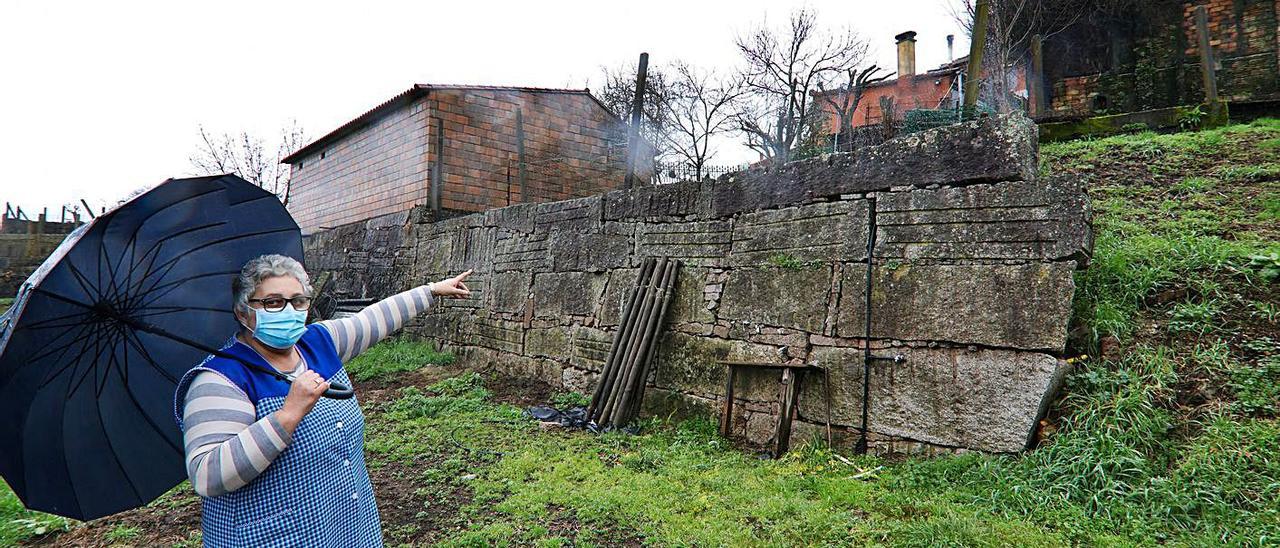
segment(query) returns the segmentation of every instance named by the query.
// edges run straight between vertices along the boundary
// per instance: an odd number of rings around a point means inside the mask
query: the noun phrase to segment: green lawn
[[[1042,149],[1044,172],[1070,172],[1087,178],[1095,209],[1096,242],[1092,268],[1077,275],[1071,354],[1085,354],[1048,419],[1052,432],[1040,448],[1018,457],[975,455],[892,461],[833,452],[817,443],[804,444],[779,461],[759,460],[720,439],[710,418],[671,421],[648,419],[637,436],[542,430],[496,396],[502,381],[452,368],[449,378],[363,393],[368,421],[366,448],[389,545],[502,546],[601,546],[646,544],[664,546],[1009,546],[1275,545],[1280,542],[1280,246],[1280,121],[1265,120],[1209,131],[1170,135],[1140,134],[1046,145]],[[427,363],[446,364],[449,359],[423,344],[382,345],[353,366],[357,378],[394,385]],[[0,500],[0,543],[28,537],[45,518],[21,511],[7,492]],[[155,544],[136,520],[93,525],[97,542]],[[580,401],[580,395],[558,394],[558,402]]]

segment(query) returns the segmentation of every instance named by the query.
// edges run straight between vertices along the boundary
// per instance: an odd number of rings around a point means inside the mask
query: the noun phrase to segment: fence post
[[[521,203],[527,202],[526,185],[527,178],[526,171],[525,136],[523,121],[522,108],[517,107],[516,112],[516,139],[518,162],[518,177],[519,199]]]
[[[1031,113],[1033,117],[1044,115],[1047,109],[1047,99],[1045,95],[1046,88],[1044,78],[1042,47],[1042,36],[1038,34],[1031,39],[1031,71],[1028,78],[1028,90],[1031,97]]]
[[[965,77],[963,110],[966,115],[972,115],[977,104],[981,74],[981,64],[984,51],[987,31],[989,8],[987,0],[977,0],[975,8],[975,16],[972,29],[972,38],[969,62]]]
[[[639,127],[641,122],[643,110],[643,100],[645,91],[647,75],[648,53],[641,53],[640,55],[636,80],[635,97],[632,105],[628,141],[628,153],[624,188],[631,189],[635,182],[635,169],[638,158],[640,137]]]
[[[1215,108],[1219,98],[1216,81],[1216,69],[1214,65],[1214,56],[1211,48],[1206,8],[1202,5],[1196,7],[1195,14],[1200,54],[1201,69],[1206,103]]]
[[[439,117],[435,117],[435,160],[432,166],[432,177],[430,191],[430,205],[434,220],[440,219],[441,203],[443,179],[443,158],[445,141],[443,133],[443,119]]]

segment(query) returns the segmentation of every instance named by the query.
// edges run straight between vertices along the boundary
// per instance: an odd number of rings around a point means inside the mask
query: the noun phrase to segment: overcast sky
[[[416,83],[453,83],[581,88],[598,83],[601,65],[618,66],[647,51],[653,65],[679,57],[695,65],[731,70],[739,61],[732,39],[767,17],[770,24],[782,24],[792,9],[809,5],[832,28],[851,26],[871,42],[879,65],[896,69],[893,35],[906,30],[918,31],[917,65],[921,71],[946,62],[945,34],[962,35],[948,12],[948,0],[724,1],[535,2],[521,1],[413,2],[221,1],[213,2],[68,2],[48,0],[0,0],[0,201],[13,202],[32,212],[48,206],[56,218],[62,205],[84,198],[95,204],[113,203],[134,189],[192,173],[188,157],[197,147],[199,124],[216,132],[248,132],[272,138],[294,118],[314,139]],[[727,141],[713,163],[733,163],[754,159],[755,154]],[[957,36],[957,56],[967,50],[967,41]]]

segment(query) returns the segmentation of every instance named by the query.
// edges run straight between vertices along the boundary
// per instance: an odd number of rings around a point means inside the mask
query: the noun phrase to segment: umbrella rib
[[[265,194],[260,196],[237,202],[230,202],[228,206],[233,207],[238,206],[243,204],[257,201],[269,198],[274,198],[278,200],[280,198],[273,194]]]
[[[85,517],[86,513],[79,492],[76,488],[76,483],[70,480],[72,477],[70,464],[65,452],[66,444],[63,442],[63,453],[62,464],[66,478],[71,487],[69,490],[71,494],[75,507],[78,510],[77,515]],[[31,427],[30,421],[33,416],[28,416],[28,422],[27,427]],[[60,430],[65,437],[65,426]],[[62,418],[65,424],[65,412]]]
[[[134,317],[143,317],[157,315],[168,314],[178,312],[191,310],[212,312],[232,314],[230,310],[212,307],[184,306],[159,306],[154,305],[146,307],[147,312],[133,314]]]
[[[49,319],[20,326],[20,330],[34,330],[75,327],[86,323],[84,318],[77,319],[72,315]],[[53,322],[62,321],[66,323],[53,323]]]
[[[183,230],[165,237],[153,242],[151,246],[141,257],[145,258],[150,257],[145,273],[142,278],[144,280],[150,276],[152,267],[154,267],[160,246],[169,241],[187,234],[208,228],[217,227],[227,224],[224,220],[219,222],[203,225]],[[141,258],[134,262],[126,276],[132,285],[133,276],[141,262]]]
[[[72,396],[89,376],[94,373],[96,366],[96,361],[101,355],[103,348],[101,334],[105,327],[101,324],[95,324],[92,326],[93,334],[92,340],[93,348],[94,362],[90,367],[86,367],[84,372],[79,373],[79,378],[74,380],[64,397],[69,400]],[[84,357],[82,352],[81,357]]]
[[[76,312],[78,313],[69,314],[40,320],[25,324],[19,326],[16,330],[37,329],[48,327],[50,323],[66,320],[73,318],[83,318],[79,321],[65,325],[59,325],[56,327],[71,327],[85,323],[82,319],[89,315],[84,312]]]
[[[94,371],[95,393],[95,397],[100,398],[107,379],[113,366],[119,369],[119,364],[116,359],[116,352],[118,348],[119,325],[113,325],[108,328],[104,326],[104,337],[109,337],[109,343],[110,347],[107,354],[107,362],[100,377]]]
[[[123,461],[120,456],[110,435],[107,435],[102,413],[101,400],[101,393],[99,390],[94,399],[96,408],[98,409],[97,417],[99,426],[110,450],[121,476],[125,478],[139,505],[141,505],[143,497],[134,484],[128,473],[123,466]],[[112,354],[112,361],[114,361],[114,354]]]
[[[162,375],[176,385],[179,380],[171,375],[169,372],[157,363],[142,343],[136,332],[132,330],[128,330],[126,340],[132,344],[147,361]],[[128,336],[132,336],[131,340]]]
[[[142,227],[152,218],[158,214],[170,208],[212,193],[225,191],[224,188],[216,187],[206,191],[188,196],[156,209],[137,222],[127,245],[130,249],[132,259],[130,273],[136,265],[136,248],[137,238]],[[118,267],[112,274],[113,278],[119,274]],[[123,266],[123,260],[116,267]]]
[[[93,306],[65,296],[57,293],[37,286],[32,288],[32,292],[37,292],[58,300],[90,310],[96,310]]]
[[[157,295],[146,297],[150,299],[138,306],[141,308],[147,308],[152,304],[170,293],[183,283],[197,279],[217,276],[232,275],[238,274],[239,270],[234,271],[223,271],[189,276],[160,285],[153,288],[146,293],[150,293],[158,291],[162,288],[167,288],[167,290]]]
[[[197,307],[166,307],[170,310],[151,311],[143,313],[134,313],[133,316],[137,318],[144,318],[193,310],[220,313],[224,313],[234,315],[231,311],[219,308]],[[158,308],[153,306],[147,310],[155,310]]]
[[[51,347],[35,357],[28,359],[32,363],[45,359],[44,358],[57,352],[61,352],[55,362],[61,362],[63,357],[73,348],[79,346],[83,349],[83,344],[92,334],[91,324],[82,325],[77,335],[71,342],[64,346],[58,347]],[[67,370],[78,363],[78,359],[84,355],[80,353],[75,360],[69,362],[54,371],[52,368],[48,374],[47,372],[39,387],[42,388],[47,385],[60,376]]]
[[[297,228],[284,228],[279,229],[242,234],[221,239],[199,245],[185,251],[171,258],[158,268],[166,268],[164,275],[162,274],[147,288],[142,293],[150,292],[156,284],[163,280],[177,263],[181,259],[191,254],[213,246],[247,238],[291,231]],[[140,284],[146,280],[145,276]]]
[[[65,262],[72,273],[77,282],[89,297],[93,300],[98,300],[102,297],[102,293],[95,284],[91,283],[85,274],[78,269],[73,261],[69,260]]]
[[[176,444],[165,433],[154,421],[151,416],[145,413],[140,413],[151,427],[174,451],[180,455],[185,455],[184,450]],[[138,409],[142,409],[142,405],[133,391],[132,386],[127,383],[125,385],[126,392],[131,400]],[[157,364],[144,352],[140,352],[147,361],[151,363],[152,367],[156,369],[170,379],[164,369]],[[131,367],[128,360],[128,352],[124,354],[125,368]],[[133,344],[138,348],[142,348],[128,338],[128,332],[125,338],[126,342]]]

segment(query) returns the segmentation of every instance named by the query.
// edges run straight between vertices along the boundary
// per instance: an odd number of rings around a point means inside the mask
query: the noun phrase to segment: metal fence
[[[663,184],[702,179],[715,179],[724,174],[742,171],[749,168],[749,164],[725,165],[705,165],[699,170],[687,162],[660,162],[655,167],[653,179],[654,184]]]

